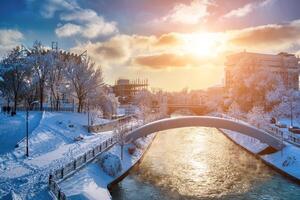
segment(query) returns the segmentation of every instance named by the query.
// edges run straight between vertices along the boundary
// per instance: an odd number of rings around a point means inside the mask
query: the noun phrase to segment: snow
[[[100,168],[98,163],[90,163],[90,164],[83,168],[80,172],[75,174],[70,178],[63,182],[63,186],[62,191],[67,192],[68,198],[69,199],[89,199],[93,200],[102,199],[110,199],[110,194],[106,187],[105,183],[101,180],[106,176],[108,176]]]
[[[283,150],[282,152],[277,152],[273,154],[267,155],[262,156],[263,159],[268,162],[280,169],[297,178],[300,179],[300,169],[300,148],[297,147],[290,144],[287,144],[287,145]]]
[[[99,161],[101,166],[106,173],[111,176],[116,176],[118,172],[120,172],[122,168],[121,161],[119,157],[118,156],[111,153],[108,153],[101,157],[101,159]]]
[[[26,158],[24,154],[25,145],[25,141],[21,142],[19,147],[0,156],[0,199],[13,191],[22,198],[31,199],[40,199],[42,195],[42,199],[51,199],[47,191],[47,186],[48,176],[51,170],[55,170],[89,149],[112,135],[111,131],[95,135],[87,132],[87,129],[82,126],[87,124],[87,115],[85,114],[66,112],[45,112],[39,124],[32,132],[29,139],[29,153],[30,157]],[[74,137],[78,136],[82,135],[84,139],[78,142],[74,141]],[[103,123],[108,120],[97,119],[97,123]],[[6,127],[9,131],[12,128],[6,125]],[[3,125],[2,131],[3,130],[7,131]],[[10,124],[10,120],[7,120]]]
[[[227,135],[237,143],[245,148],[249,151],[256,154],[258,153],[267,147],[268,147],[268,145],[264,143],[261,143],[258,139],[248,136],[242,134],[237,132],[221,129],[223,133],[224,132]]]
[[[288,125],[286,126],[289,127],[291,123],[291,119],[289,118],[279,118],[278,121],[282,124]],[[293,125],[299,127],[300,127],[300,125],[299,121],[294,119],[293,121]]]
[[[11,195],[11,199],[14,200],[22,200],[22,198],[14,192],[12,190]]]
[[[1,146],[0,151],[0,155],[8,152],[13,150],[16,144],[25,137],[26,133],[25,131],[26,125],[25,121],[26,117],[26,112],[17,112],[16,116],[12,116],[2,113],[0,113],[0,142]],[[37,112],[31,111],[33,112],[29,112],[29,133],[31,134],[32,131],[38,126],[42,116],[42,112]]]
[[[103,169],[99,163],[99,161],[95,161],[89,164],[81,170],[77,172],[72,176],[60,183],[59,185],[62,190],[66,195],[68,199],[81,199],[79,200],[88,199],[112,199],[106,187],[111,183],[118,177],[122,175],[126,172],[139,161],[142,156],[145,152],[146,147],[151,143],[155,135],[153,134],[145,138],[141,138],[137,140],[139,144],[143,144],[143,148],[136,148],[136,149],[133,155],[128,153],[128,149],[134,145],[132,144],[128,144],[124,146],[123,160],[121,160],[122,166],[122,170],[115,176],[111,176],[105,173]],[[121,147],[118,145],[114,145],[109,151],[101,155],[100,156],[100,160],[108,154],[113,154],[116,156],[120,157],[121,152],[120,151]]]

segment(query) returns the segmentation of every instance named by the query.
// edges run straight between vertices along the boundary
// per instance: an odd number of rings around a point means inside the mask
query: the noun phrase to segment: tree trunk
[[[43,86],[40,86],[40,111],[44,110],[43,109],[43,100],[44,94],[44,90]]]
[[[79,114],[82,110],[82,98],[78,98],[78,106],[77,111]]]
[[[14,106],[13,111],[16,112],[17,105],[18,97],[17,93],[15,93],[14,98]]]
[[[59,95],[57,95],[56,103],[56,107],[55,105],[57,111],[59,111]]]

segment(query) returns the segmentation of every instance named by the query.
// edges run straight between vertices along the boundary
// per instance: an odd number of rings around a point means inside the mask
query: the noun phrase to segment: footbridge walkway
[[[224,129],[235,131],[248,136],[255,138],[259,140],[263,143],[265,143],[277,150],[281,150],[284,146],[283,142],[278,138],[261,129],[256,128],[256,127],[251,125],[244,122],[231,119],[227,119],[222,117],[202,116],[186,116],[180,117],[170,118],[158,120],[142,126],[134,130],[127,134],[125,141],[129,143],[141,137],[143,137],[155,132],[176,128],[187,127],[192,127],[196,126],[209,127]]]

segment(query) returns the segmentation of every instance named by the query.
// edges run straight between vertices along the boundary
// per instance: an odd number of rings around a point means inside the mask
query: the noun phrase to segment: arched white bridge
[[[245,135],[250,136],[259,140],[263,143],[265,143],[277,150],[281,150],[285,146],[281,140],[271,135],[266,132],[251,125],[245,123],[223,118],[207,116],[186,116],[180,117],[170,118],[159,120],[146,124],[128,133],[125,139],[126,143],[131,142],[141,137],[146,136],[152,133],[156,132],[175,128],[188,127],[193,127],[197,126],[218,128],[230,130],[238,132]]]

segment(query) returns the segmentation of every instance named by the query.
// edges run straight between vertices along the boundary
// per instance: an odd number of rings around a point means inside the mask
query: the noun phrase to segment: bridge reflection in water
[[[234,144],[224,136],[217,130],[212,128],[192,128],[183,128],[164,131],[164,134],[158,134],[155,140],[150,148],[140,166],[133,170],[131,174],[115,187],[112,192],[113,199],[120,200],[140,200],[160,199],[164,200],[175,199],[214,199],[218,198],[223,199],[291,199],[293,200],[300,199],[300,187],[290,182],[267,167],[263,163]]]

